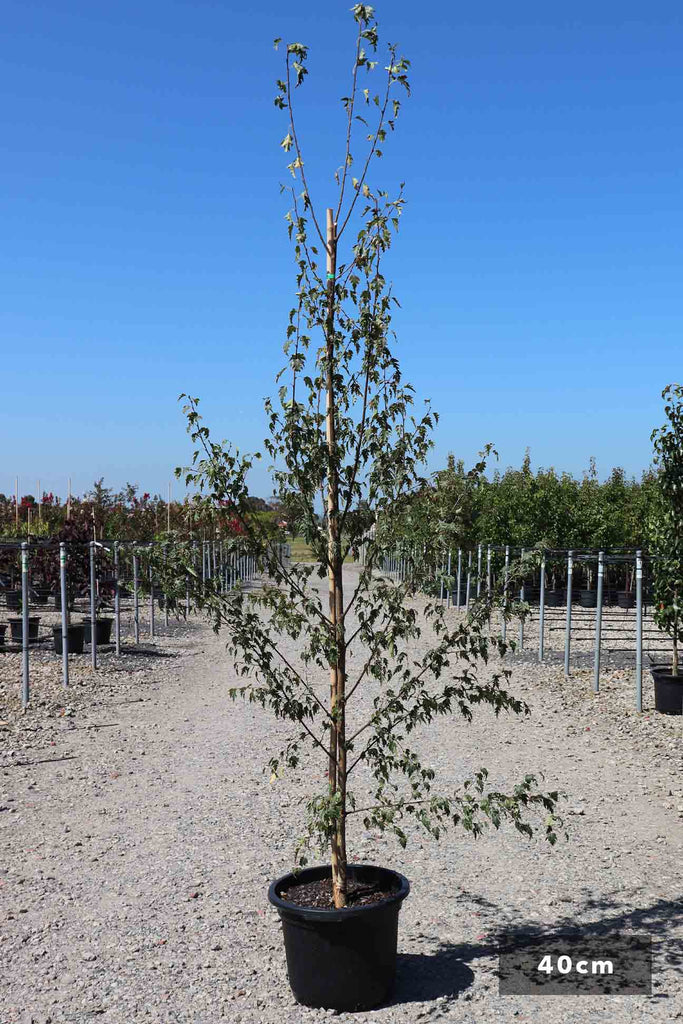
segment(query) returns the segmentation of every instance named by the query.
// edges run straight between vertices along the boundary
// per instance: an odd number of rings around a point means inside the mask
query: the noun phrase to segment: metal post
[[[67,688],[69,684],[68,637],[68,609],[67,582],[66,567],[67,563],[66,544],[60,541],[59,550],[60,580],[61,610],[62,649],[63,687]]]
[[[520,653],[523,649],[524,639],[524,619],[522,615],[520,618],[519,633],[519,647]],[[524,580],[522,579],[520,590],[520,601],[524,603],[525,597],[525,593]],[[523,560],[525,552],[525,548],[521,548],[521,559]]]
[[[491,545],[488,545],[487,550],[487,582],[486,586],[487,592],[487,596],[490,600],[492,588],[492,556]]]
[[[450,608],[452,601],[452,584],[450,579],[451,573],[451,566],[452,556],[451,551],[449,546],[448,556],[447,573],[449,579],[448,586],[447,607]]]
[[[604,575],[604,554],[601,550],[598,554],[597,606],[596,604],[595,637],[594,678],[594,692],[598,694],[599,690],[600,660],[601,648],[602,607],[603,599]]]
[[[89,543],[90,549],[90,601],[91,633],[91,663],[93,669],[97,669],[97,638],[96,633],[97,629],[96,616],[96,579],[95,556],[95,542],[94,540]]]
[[[642,712],[642,657],[643,635],[643,604],[642,600],[643,568],[642,550],[637,550],[636,555],[636,708],[638,712]]]
[[[440,584],[440,600],[443,601],[444,599],[444,573],[445,569],[444,554],[442,551],[441,561]]]
[[[462,567],[462,549],[458,548],[458,555],[457,578],[457,585],[456,606],[459,610],[461,606],[461,589]]]
[[[134,627],[134,635],[135,645],[139,644],[139,557],[135,554],[133,557],[133,605]]]
[[[118,542],[114,542],[114,588],[115,586],[114,597],[115,629],[115,654],[120,657],[120,597],[119,574],[119,557]]]
[[[508,587],[508,582],[510,555],[510,549],[509,545],[506,545],[505,550],[505,560],[504,577],[503,598],[502,621],[502,639],[504,643],[506,641],[507,625],[506,615],[507,609]]]
[[[472,550],[468,554],[468,560],[466,584],[466,612],[469,612],[471,588],[471,580],[472,558]]]
[[[169,606],[168,594],[164,591],[164,621],[165,627],[169,627],[169,611],[168,604]],[[167,563],[168,553],[168,548],[166,544],[164,546],[164,566],[166,567]]]
[[[540,580],[539,615],[539,662],[543,662],[544,658],[544,622],[545,600],[546,564],[546,559],[544,554],[541,561]]]
[[[478,546],[477,561],[477,571],[476,594],[477,599],[480,599],[481,589],[482,561],[482,546],[480,543]]]
[[[154,640],[155,634],[155,618],[154,595],[154,591],[153,572],[151,563],[150,562],[148,573],[150,589],[150,623],[149,621],[150,638]]]
[[[25,708],[29,702],[29,592],[28,579],[29,551],[27,542],[22,542],[21,547],[22,608],[22,704]]]
[[[569,677],[571,636],[572,610],[572,584],[573,562],[573,551],[569,550],[567,560],[567,595],[566,618],[565,645],[565,649],[564,670],[565,676]]]

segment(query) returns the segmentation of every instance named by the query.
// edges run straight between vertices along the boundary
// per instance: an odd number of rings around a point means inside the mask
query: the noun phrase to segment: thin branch
[[[363,28],[363,23],[359,20],[359,25],[354,65],[352,79],[352,91],[349,100],[344,166],[339,198],[338,204],[334,219],[336,224],[339,217],[342,207],[346,182],[348,173],[353,115],[357,86],[357,78],[359,65],[358,62],[360,54]]]
[[[381,110],[378,122],[378,126],[373,138],[372,144],[368,153],[361,176],[355,189],[355,193],[346,216],[341,227],[337,232],[337,241],[341,237],[350,218],[365,181],[371,160],[377,147],[379,133],[383,125],[389,99],[392,81],[392,70],[395,51],[390,49],[390,58],[384,102]]]
[[[292,99],[290,64],[290,54],[288,49],[286,57],[287,103],[290,119],[290,127],[294,143],[303,186],[308,199],[312,218],[321,243],[326,250],[327,247],[326,242],[317,220],[306,178],[304,168],[304,164],[295,126]]]

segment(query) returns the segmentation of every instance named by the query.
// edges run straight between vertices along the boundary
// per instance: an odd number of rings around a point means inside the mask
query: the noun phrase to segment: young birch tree
[[[302,864],[312,843],[330,852],[334,906],[347,905],[347,820],[361,814],[366,827],[392,831],[405,845],[404,821],[411,819],[437,838],[446,826],[461,825],[476,836],[486,824],[509,819],[522,834],[532,835],[526,812],[542,812],[546,838],[554,843],[556,793],[538,793],[534,776],[526,776],[510,794],[487,790],[485,768],[453,792],[435,793],[433,772],[410,746],[411,732],[434,718],[455,712],[470,720],[475,703],[524,714],[529,708],[501,687],[505,672],[480,682],[476,665],[487,662],[486,608],[472,614],[468,622],[449,626],[439,602],[426,603],[421,617],[412,599],[425,582],[424,544],[414,545],[403,582],[378,573],[394,523],[403,522],[413,494],[428,484],[422,475],[436,417],[427,405],[423,415],[414,411],[412,387],[404,381],[391,347],[392,288],[383,275],[383,262],[404,209],[403,186],[393,195],[370,184],[370,173],[397,121],[403,97],[409,94],[409,63],[391,44],[382,62],[373,8],[359,3],[351,9],[357,30],[349,94],[343,97],[344,139],[341,164],[335,176],[336,198],[323,217],[313,200],[293,100],[307,75],[307,47],[297,42],[287,45],[275,103],[288,121],[282,147],[291,156],[288,228],[295,249],[297,292],[286,331],[286,363],[280,374],[279,402],[266,401],[270,435],[265,441],[278,496],[289,511],[292,528],[310,544],[318,563],[291,565],[281,559],[263,522],[250,512],[246,478],[255,458],[213,441],[198,412],[198,400],[182,395],[195,450],[192,467],[177,472],[202,496],[196,507],[228,504],[244,528],[240,543],[255,557],[262,577],[259,589],[222,592],[216,581],[201,582],[192,563],[176,565],[179,597],[184,593],[186,573],[192,575],[194,600],[211,614],[215,631],[226,629],[228,650],[245,683],[229,692],[257,702],[296,726],[289,742],[268,763],[273,776],[298,765],[307,744],[326,758],[328,786],[309,800],[307,821],[297,854]],[[351,589],[345,593],[343,567],[346,555],[364,545],[365,559]],[[373,796],[360,808],[348,785],[359,775]],[[433,632],[431,647],[419,658],[409,651],[426,626]],[[365,717],[359,719],[362,689],[372,694]],[[297,640],[299,657],[289,654],[283,638]],[[365,147],[361,160],[356,157],[356,142]],[[320,581],[326,579],[327,598],[321,596]]]

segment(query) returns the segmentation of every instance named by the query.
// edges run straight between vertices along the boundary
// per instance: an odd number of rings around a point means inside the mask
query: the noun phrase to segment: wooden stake
[[[339,533],[339,483],[336,462],[336,399],[334,387],[335,352],[335,289],[337,237],[333,210],[328,208],[326,241],[328,306],[325,331],[326,337],[326,435],[329,457],[327,488],[328,572],[330,621],[335,634],[337,653],[336,665],[330,667],[330,708],[333,720],[330,732],[330,748],[329,771],[330,795],[340,794],[341,808],[331,846],[333,894],[335,907],[340,908],[347,906],[347,887],[345,825],[346,779],[345,720],[345,647],[343,613],[343,591],[341,549]]]

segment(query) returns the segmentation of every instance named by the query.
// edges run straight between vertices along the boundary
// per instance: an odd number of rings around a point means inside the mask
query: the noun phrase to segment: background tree
[[[654,556],[653,569],[655,603],[653,611],[656,623],[672,637],[672,675],[679,676],[679,641],[681,633],[681,602],[683,598],[683,386],[672,383],[663,390],[662,397],[665,401],[666,423],[652,432],[651,439],[654,444],[654,462],[658,469],[657,492],[651,523],[651,545]]]

